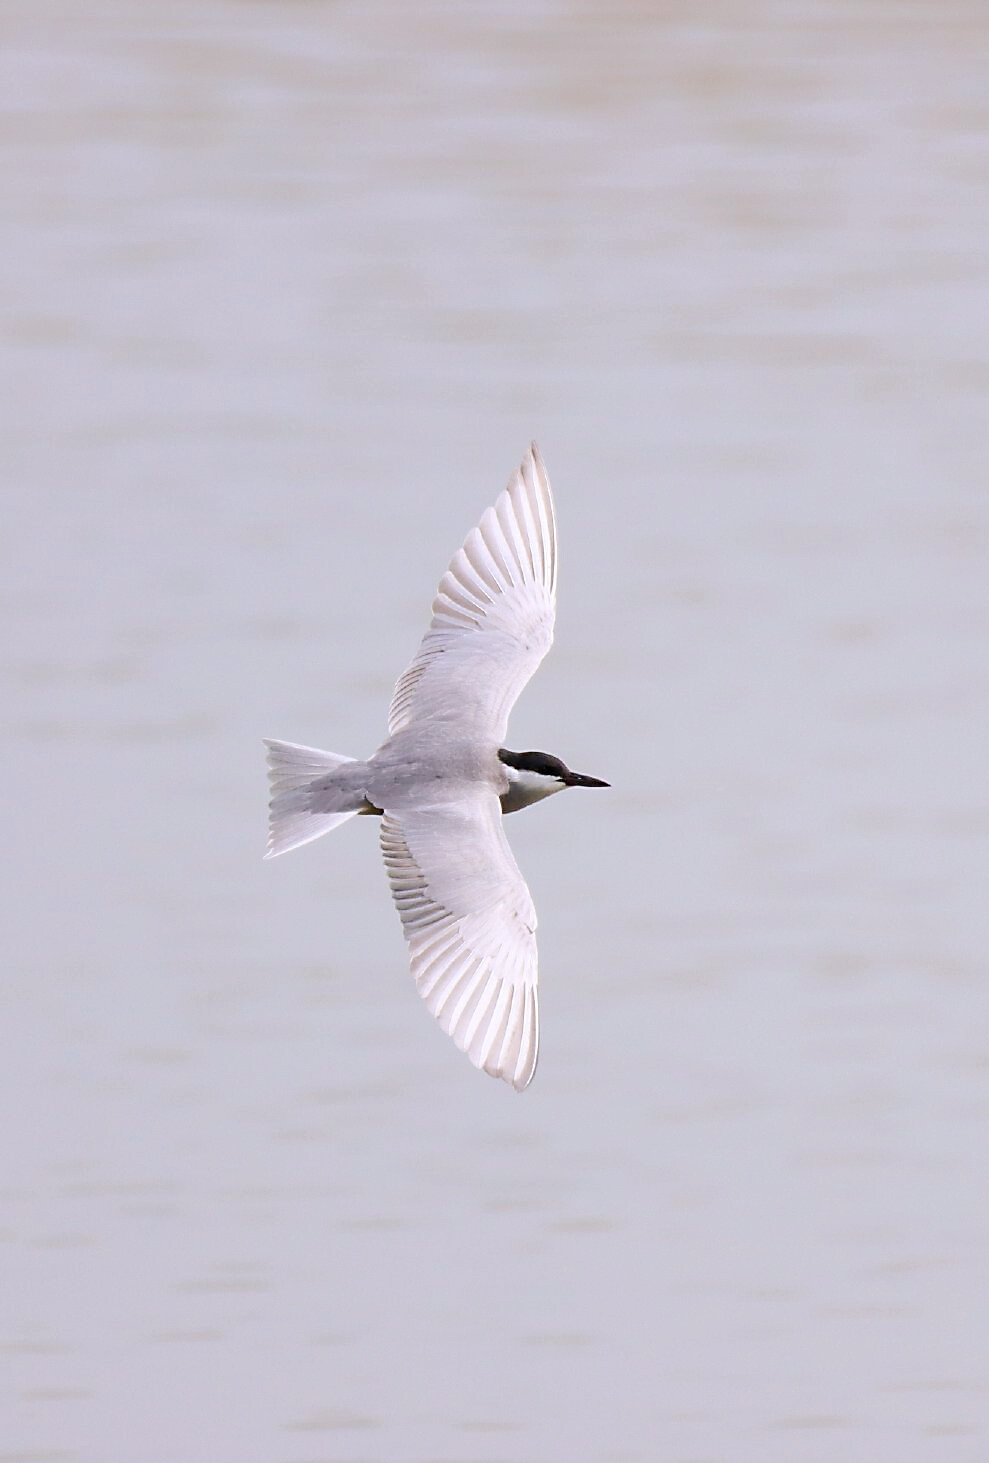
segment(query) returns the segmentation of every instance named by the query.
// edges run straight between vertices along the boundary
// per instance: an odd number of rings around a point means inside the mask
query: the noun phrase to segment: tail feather
[[[338,801],[344,805],[340,811],[313,812],[313,784],[346,764],[353,763],[355,759],[313,748],[281,741],[265,739],[271,798],[269,804],[268,842],[264,858],[271,858],[312,841],[357,815],[363,804],[363,796],[356,798],[348,788]],[[325,790],[319,799],[324,805],[328,800]]]

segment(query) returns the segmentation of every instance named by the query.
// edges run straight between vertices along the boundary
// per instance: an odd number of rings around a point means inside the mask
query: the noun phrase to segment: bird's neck
[[[500,798],[503,815],[516,811],[549,796],[563,788],[563,784],[559,779],[505,765],[509,785],[506,791],[502,793]]]

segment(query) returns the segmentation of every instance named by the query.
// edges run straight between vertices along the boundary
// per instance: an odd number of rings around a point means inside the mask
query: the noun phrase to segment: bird
[[[412,661],[398,680],[390,703],[387,739],[367,761],[283,741],[265,739],[270,791],[267,859],[308,843],[358,815],[380,817],[380,849],[407,943],[412,975],[428,1008],[474,1066],[522,1091],[534,1077],[539,1049],[537,919],[533,901],[502,828],[502,817],[567,788],[611,786],[600,779],[571,771],[558,757],[539,751],[512,752],[505,745],[509,713],[553,641],[557,582],[557,528],[552,488],[537,445],[533,442],[507,486],[455,553],[433,599],[431,623]]]

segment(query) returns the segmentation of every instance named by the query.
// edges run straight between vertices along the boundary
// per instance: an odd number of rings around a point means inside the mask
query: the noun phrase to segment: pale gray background
[[[3,1463],[980,1463],[989,1457],[989,1001],[987,993],[989,450],[989,16],[983,1],[438,4],[16,0],[5,8],[0,82],[4,771],[3,1153],[0,1163],[0,1458]],[[438,574],[535,435],[557,486],[562,546],[558,645],[514,716],[511,745],[542,747],[615,784],[612,793],[571,795],[513,819],[509,832],[541,913],[544,1042],[537,1082],[523,1098],[471,1071],[418,1004],[369,822],[266,866],[262,734],[368,754],[381,738],[389,689],[418,642]]]

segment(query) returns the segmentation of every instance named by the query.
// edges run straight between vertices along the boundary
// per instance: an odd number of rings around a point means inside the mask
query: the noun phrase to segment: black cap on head
[[[567,786],[584,786],[607,787],[611,785],[604,781],[570,771],[560,759],[552,755],[537,751],[513,752],[506,749],[499,749],[498,756],[502,762],[518,771],[528,771],[544,777],[555,778]]]

